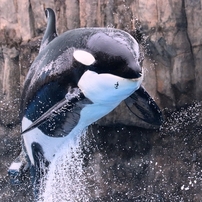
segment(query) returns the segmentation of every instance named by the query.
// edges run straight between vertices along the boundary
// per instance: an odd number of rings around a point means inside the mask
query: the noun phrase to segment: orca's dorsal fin
[[[47,45],[48,44],[55,38],[57,37],[56,26],[56,22],[55,13],[51,8],[47,8],[45,9],[45,13],[47,20],[47,25],[44,36],[43,37],[40,48],[40,51],[39,52],[43,50]]]

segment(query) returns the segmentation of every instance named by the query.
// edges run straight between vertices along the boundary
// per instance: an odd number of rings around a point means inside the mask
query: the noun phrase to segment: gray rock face
[[[14,1],[0,0],[0,89],[0,133],[1,162],[0,199],[4,201],[10,201],[17,195],[20,201],[29,201],[29,196],[25,196],[27,191],[18,192],[14,187],[15,194],[9,193],[8,179],[3,177],[11,161],[16,155],[12,151],[17,151],[20,146],[19,113],[20,90],[29,68],[38,52],[41,40],[46,24],[44,13],[44,6],[53,8],[57,16],[57,29],[59,34],[69,29],[94,26],[114,27],[122,29],[136,35],[141,42],[142,54],[144,58],[143,64],[145,77],[143,85],[152,96],[162,109],[172,111],[192,104],[196,101],[201,101],[202,93],[202,2],[198,0],[167,0],[163,1],[157,0],[138,0],[133,1],[127,0],[107,0],[96,1],[84,0],[61,1],[45,0],[30,0]],[[134,168],[137,174],[131,175],[128,179],[140,184],[134,188],[140,197],[137,201],[145,201],[155,197],[154,201],[191,201],[201,201],[201,167],[202,163],[201,138],[201,104],[192,108],[176,115],[178,118],[170,116],[160,131],[135,131],[131,129],[124,129],[125,132],[117,134],[116,129],[107,132],[115,135],[104,136],[107,140],[105,147],[95,152],[94,161],[100,165],[100,175],[106,177],[102,179],[104,184],[109,176],[102,174],[106,168],[111,172],[111,166],[115,169],[118,164],[124,167],[128,163],[135,166],[125,168],[130,174]],[[118,123],[129,125],[137,125],[135,120],[131,118],[130,114],[125,114],[123,102],[121,107],[103,119],[99,123],[103,125]],[[137,146],[135,152],[116,142],[124,141],[122,136],[128,132],[141,134],[139,143],[133,134],[129,137],[130,141],[126,141],[127,145]],[[129,187],[117,186],[115,181],[111,182],[111,186],[116,192],[129,193],[129,199],[134,200],[130,186],[136,186],[131,183]],[[126,153],[119,151],[123,149],[134,154],[128,159],[123,158]],[[106,141],[97,136],[96,142],[102,146]],[[99,152],[104,160],[110,161],[105,165],[101,164]],[[99,201],[110,201],[104,197],[104,188]],[[140,160],[143,167],[138,167]],[[122,185],[126,182],[121,177]],[[116,156],[119,156],[118,161],[114,160]],[[88,162],[92,167],[93,161]],[[114,190],[108,190],[111,194]],[[116,175],[112,172],[110,176]],[[121,175],[117,170],[116,174]],[[145,147],[145,151],[141,150]]]
[[[1,71],[3,78],[2,76],[1,85],[2,85],[1,92],[1,101],[0,105],[1,109],[0,112],[1,122],[4,126],[15,125],[19,123],[19,118],[18,114],[19,112],[19,108],[20,96],[19,98],[20,92],[20,71],[18,61],[19,53],[16,49],[15,47],[11,48],[7,48],[6,46],[3,46],[1,50],[2,57],[1,61],[2,65],[2,71]]]
[[[201,2],[188,0],[180,2],[176,0],[168,1],[152,1],[148,2],[142,1],[118,1],[115,3],[112,1],[101,1],[97,2],[85,1],[72,1],[68,2],[52,1],[47,2],[37,1],[14,2],[8,3],[2,0],[0,3],[2,11],[0,16],[1,22],[0,26],[1,40],[1,44],[14,46],[13,45],[21,46],[23,41],[24,45],[27,41],[42,35],[46,25],[46,21],[43,10],[44,6],[51,7],[56,10],[58,32],[62,33],[67,30],[79,27],[94,26],[111,26],[125,30],[130,32],[135,30],[143,33],[143,45],[146,50],[145,52],[143,65],[145,69],[145,78],[144,85],[163,108],[166,107],[174,109],[191,103],[196,99],[200,100],[202,92],[201,86],[202,82],[201,80],[202,74],[200,66],[201,62],[201,27]],[[9,15],[6,9],[8,6],[11,14]]]

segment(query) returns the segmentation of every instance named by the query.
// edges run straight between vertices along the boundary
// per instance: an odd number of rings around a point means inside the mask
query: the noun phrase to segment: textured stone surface
[[[201,86],[201,80],[202,74],[200,66],[201,62],[201,20],[202,16],[201,11],[201,1],[193,1],[185,0],[180,2],[176,0],[168,1],[152,1],[146,2],[142,0],[140,1],[119,0],[115,2],[111,0],[91,1],[76,0],[72,1],[39,1],[33,0],[20,2],[14,1],[8,4],[7,1],[0,0],[0,4],[2,12],[0,16],[1,22],[0,26],[1,44],[21,46],[22,42],[25,43],[34,37],[41,37],[45,28],[46,22],[43,9],[49,7],[55,9],[57,17],[57,28],[59,34],[69,29],[91,26],[111,26],[125,30],[130,32],[136,30],[141,31],[144,36],[143,44],[149,53],[145,55],[145,61],[143,65],[147,71],[145,78],[145,87],[149,89],[152,83],[151,93],[162,107],[176,108],[191,103],[196,99],[200,100],[202,92]],[[8,7],[10,12],[6,12]],[[149,76],[152,75],[152,80]]]
[[[6,201],[24,201],[32,201],[26,189],[28,185],[13,188],[7,183],[6,170],[13,158],[15,158],[20,146],[19,109],[20,89],[30,66],[38,52],[40,43],[46,24],[43,7],[50,7],[55,10],[57,18],[57,28],[59,35],[67,30],[80,27],[99,26],[120,28],[134,34],[141,42],[144,58],[143,65],[145,69],[145,75],[144,86],[164,111],[172,111],[191,104],[196,100],[201,101],[202,93],[202,2],[198,0],[164,0],[152,0],[148,1],[142,0],[97,0],[93,1],[75,0],[30,0],[14,1],[0,0],[0,114],[0,157],[1,161],[0,186],[0,200]],[[95,182],[100,189],[99,201],[118,201],[118,197],[125,199],[127,192],[128,198],[132,201],[200,201],[202,197],[201,192],[201,165],[202,153],[201,148],[202,134],[201,105],[196,103],[193,107],[173,114],[168,119],[160,131],[147,131],[124,127],[123,131],[119,128],[100,128],[104,136],[95,136],[95,141],[99,146],[92,159],[88,163],[96,167],[99,176],[105,177]],[[112,114],[104,119],[99,123],[125,123],[133,126],[134,121],[129,114],[124,114],[124,107],[121,107]],[[124,177],[126,170],[128,174],[127,179],[132,182],[127,186],[122,185],[126,183]],[[114,180],[118,174],[120,181],[110,181],[111,176]],[[118,165],[123,167],[123,172],[118,172]],[[107,176],[103,173],[106,168],[109,172]],[[106,183],[110,185],[106,189],[102,189]],[[106,192],[114,196],[110,199]]]
[[[18,61],[19,54],[18,50],[14,47],[13,48],[9,48],[5,46],[3,46],[1,50],[2,58],[1,57],[2,69],[2,84],[1,82],[2,87],[0,91],[1,91],[1,96],[2,96],[0,104],[1,111],[0,109],[1,124],[5,126],[13,126],[17,124],[19,124],[19,115],[18,117],[19,111],[19,106],[20,96],[19,98],[20,92],[20,71]]]

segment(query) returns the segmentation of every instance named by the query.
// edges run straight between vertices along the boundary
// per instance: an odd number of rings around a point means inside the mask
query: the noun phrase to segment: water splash
[[[87,188],[87,180],[85,177],[83,166],[84,164],[84,157],[82,144],[82,140],[85,139],[86,133],[85,131],[78,136],[76,141],[69,141],[68,144],[64,143],[60,150],[56,155],[50,166],[49,170],[47,174],[41,181],[41,187],[40,192],[39,202],[55,202],[68,201],[70,202],[89,201],[89,192]]]
[[[67,147],[64,145],[56,156],[46,177],[41,190],[41,194],[39,202],[55,202],[68,201],[72,202],[83,201],[131,201],[164,201],[168,199],[170,201],[186,201],[193,197],[195,193],[200,193],[201,187],[201,163],[200,159],[201,149],[201,103],[195,103],[194,105],[173,113],[167,118],[165,123],[157,134],[152,137],[150,131],[141,131],[128,127],[124,129],[118,128],[116,131],[114,128],[96,127],[90,132],[88,128],[88,134],[84,133],[80,134],[76,142],[72,141]],[[158,187],[158,190],[153,190],[154,185]],[[152,143],[153,147],[149,147]]]

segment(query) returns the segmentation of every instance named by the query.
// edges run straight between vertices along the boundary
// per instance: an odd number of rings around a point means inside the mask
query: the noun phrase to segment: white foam
[[[49,166],[49,171],[46,177],[42,179],[41,184],[40,194],[38,202],[55,202],[68,201],[72,202],[79,201],[83,201],[87,202],[89,199],[89,194],[87,189],[85,176],[83,168],[83,163],[84,158],[82,149],[80,145],[81,141],[81,137],[85,137],[85,132],[82,132],[76,136],[76,138],[68,140],[67,139],[59,150],[51,163],[50,168]]]
[[[21,166],[22,166],[22,162],[14,162],[10,165],[9,170],[20,170]]]

